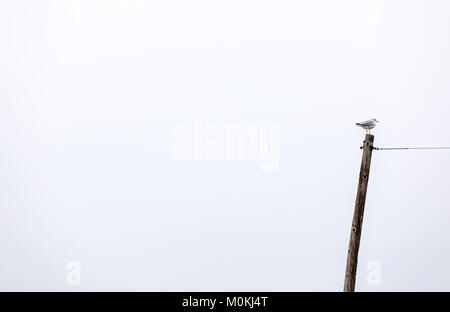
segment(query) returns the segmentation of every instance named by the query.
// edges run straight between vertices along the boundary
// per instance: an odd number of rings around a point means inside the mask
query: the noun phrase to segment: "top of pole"
[[[374,139],[374,135],[370,134],[366,134],[365,139],[363,144],[364,145],[360,147],[360,149],[364,149],[365,147],[369,147],[373,149],[376,149],[373,147]]]
[[[365,139],[365,141],[372,142],[373,144],[374,140],[374,135],[370,134],[366,134]]]

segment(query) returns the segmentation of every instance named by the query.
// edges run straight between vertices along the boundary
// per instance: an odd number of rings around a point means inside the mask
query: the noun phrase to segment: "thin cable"
[[[373,149],[378,150],[445,150],[450,149],[450,147],[407,147],[389,148],[380,148],[376,147]]]

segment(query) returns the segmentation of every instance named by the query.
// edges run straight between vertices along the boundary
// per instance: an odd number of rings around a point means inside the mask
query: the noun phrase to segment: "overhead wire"
[[[445,150],[450,149],[450,147],[390,147],[386,148],[380,147],[374,147],[374,150]]]

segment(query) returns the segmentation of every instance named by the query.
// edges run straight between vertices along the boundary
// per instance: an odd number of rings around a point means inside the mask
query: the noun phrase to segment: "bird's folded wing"
[[[362,126],[372,126],[374,125],[372,121],[368,120],[366,121],[364,121],[359,124]]]

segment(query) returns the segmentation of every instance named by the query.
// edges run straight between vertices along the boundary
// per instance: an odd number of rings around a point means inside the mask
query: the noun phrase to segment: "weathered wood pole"
[[[347,258],[346,271],[344,287],[344,292],[354,292],[357,269],[358,255],[359,250],[365,204],[368,184],[373,146],[374,140],[374,136],[370,134],[366,134],[365,140],[363,144],[363,151],[358,186],[355,207],[352,224],[350,239]]]

